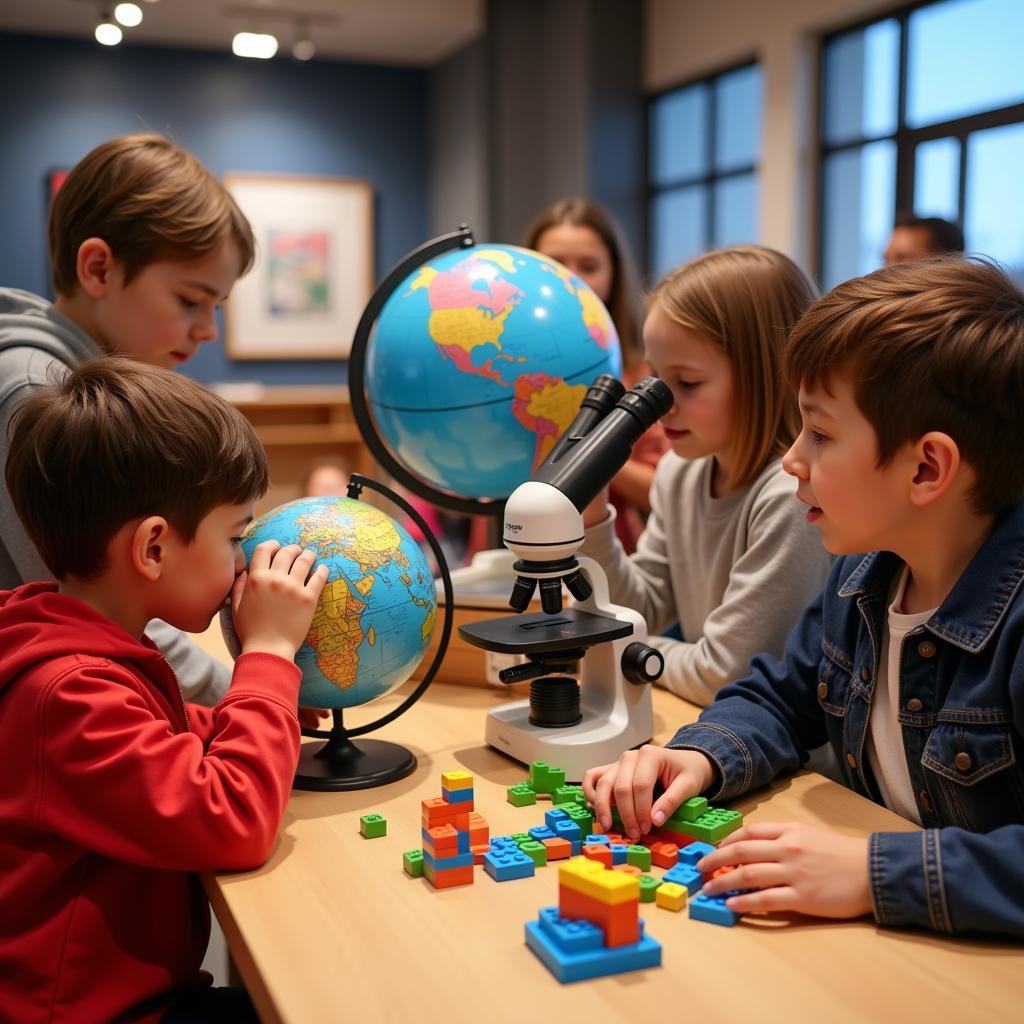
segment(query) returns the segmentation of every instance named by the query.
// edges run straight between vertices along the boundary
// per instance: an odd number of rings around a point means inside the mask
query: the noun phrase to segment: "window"
[[[761,70],[753,63],[664,93],[652,100],[649,115],[649,245],[648,264],[652,280],[657,280],[673,267],[709,249],[757,239],[758,197],[757,165],[760,153],[761,98]]]
[[[1024,271],[1024,188],[1019,181],[1024,152],[1024,6],[1018,0],[936,0],[825,39],[822,65],[821,198],[819,266],[824,287],[877,268],[897,211],[942,217],[963,226],[968,249],[994,257],[1017,271]]]

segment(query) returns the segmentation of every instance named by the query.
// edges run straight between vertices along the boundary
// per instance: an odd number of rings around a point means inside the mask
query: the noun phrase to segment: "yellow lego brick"
[[[687,889],[680,884],[672,882],[663,882],[655,892],[655,900],[658,907],[678,912],[686,906],[687,900]]]
[[[460,770],[455,770],[442,773],[442,783],[443,787],[451,791],[473,788],[474,784],[473,774]]]
[[[560,869],[559,884],[609,905],[614,905],[631,901],[639,901],[639,885],[637,877],[620,872],[606,870],[600,863],[581,858],[575,858]],[[576,863],[581,860],[587,867]]]

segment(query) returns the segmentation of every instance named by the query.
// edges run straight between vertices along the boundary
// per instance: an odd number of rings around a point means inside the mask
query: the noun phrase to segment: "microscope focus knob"
[[[635,642],[628,645],[623,653],[621,663],[622,672],[627,680],[635,684],[650,684],[659,679],[664,669],[664,658],[658,650],[646,644],[639,642]]]

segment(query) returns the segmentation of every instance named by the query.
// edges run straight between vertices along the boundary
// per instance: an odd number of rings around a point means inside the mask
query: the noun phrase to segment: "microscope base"
[[[518,701],[496,707],[488,713],[485,732],[486,742],[499,751],[527,765],[538,760],[565,769],[567,782],[579,782],[587,769],[615,761],[625,750],[650,742],[653,734],[653,718],[649,695],[647,695],[646,714],[634,712],[634,716],[597,716],[584,705],[582,723],[566,728],[547,728],[531,725],[529,701]]]

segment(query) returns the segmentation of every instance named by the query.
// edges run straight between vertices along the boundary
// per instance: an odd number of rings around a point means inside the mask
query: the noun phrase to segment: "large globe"
[[[621,374],[619,342],[609,314],[594,292],[562,265],[535,252],[515,246],[492,244],[449,251],[416,268],[392,293],[383,306],[367,353],[365,390],[376,424],[394,455],[415,477],[441,492],[472,499],[503,500],[528,477],[572,421],[589,386],[602,373]]]
[[[243,534],[242,547],[248,563],[257,544],[271,539],[316,550],[319,561],[328,566],[329,576],[304,643],[297,652],[296,662],[302,673],[299,704],[328,709],[359,706],[384,695],[408,679],[421,660],[431,638],[436,620],[435,584],[422,549],[394,519],[374,507],[344,496],[299,499],[275,508],[253,521]]]

